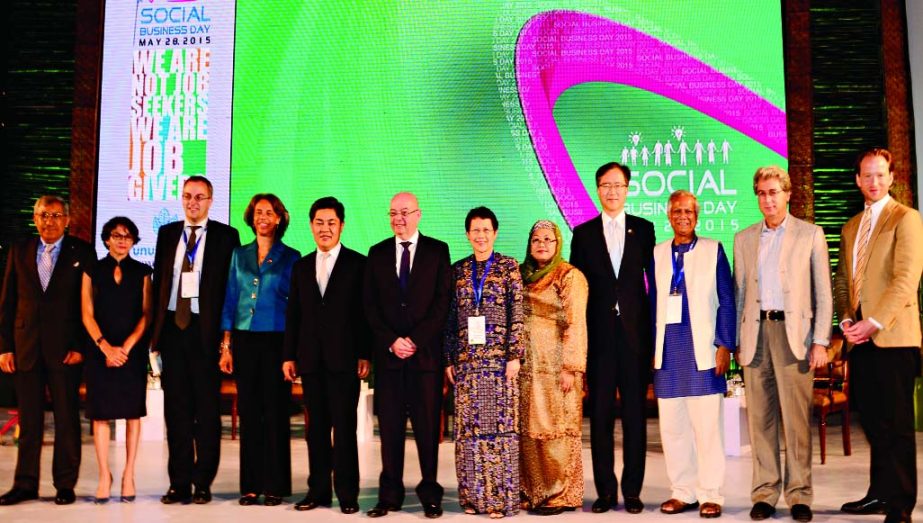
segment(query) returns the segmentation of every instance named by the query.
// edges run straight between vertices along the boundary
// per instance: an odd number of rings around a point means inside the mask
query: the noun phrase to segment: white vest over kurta
[[[716,349],[714,345],[717,315],[719,305],[716,276],[719,242],[712,239],[699,237],[695,246],[692,250],[684,254],[684,265],[685,287],[696,362],[699,371],[714,368]],[[672,239],[654,246],[654,255],[657,293],[656,300],[656,322],[655,369],[661,368],[662,364],[666,322],[667,301],[670,291],[673,269]]]

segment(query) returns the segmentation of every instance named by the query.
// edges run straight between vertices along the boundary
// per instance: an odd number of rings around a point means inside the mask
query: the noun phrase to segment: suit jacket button
[[[407,306],[407,304],[405,303],[401,303],[401,307],[404,308],[408,307]]]

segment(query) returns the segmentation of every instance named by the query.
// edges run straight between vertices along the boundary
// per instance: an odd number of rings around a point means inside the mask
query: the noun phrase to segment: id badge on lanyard
[[[485,264],[484,271],[480,279],[477,278],[476,261],[472,259],[472,281],[474,293],[475,307],[475,316],[468,316],[468,345],[482,345],[486,344],[486,318],[479,313],[483,290],[487,275],[494,259],[493,252]]]

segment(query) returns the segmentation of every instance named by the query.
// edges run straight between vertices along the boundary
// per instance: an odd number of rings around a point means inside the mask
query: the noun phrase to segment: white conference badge
[[[682,306],[683,298],[681,294],[670,294],[667,299],[667,311],[666,324],[676,324],[682,322]]]
[[[181,272],[181,298],[198,298],[200,275],[200,271],[196,270],[194,271]]]
[[[469,345],[482,345],[486,344],[486,325],[485,316],[480,315],[478,316],[474,316],[468,317],[468,341]]]

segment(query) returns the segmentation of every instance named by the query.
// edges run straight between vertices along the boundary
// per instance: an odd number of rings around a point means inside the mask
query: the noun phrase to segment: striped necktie
[[[858,246],[856,257],[855,269],[853,275],[853,291],[851,297],[851,303],[853,310],[857,309],[859,305],[864,274],[868,261],[868,245],[870,237],[871,227],[871,206],[866,206],[859,228],[859,233],[857,238]]]
[[[38,268],[38,273],[43,291],[47,290],[53,270],[53,266],[52,253],[55,247],[55,244],[45,244]]]

